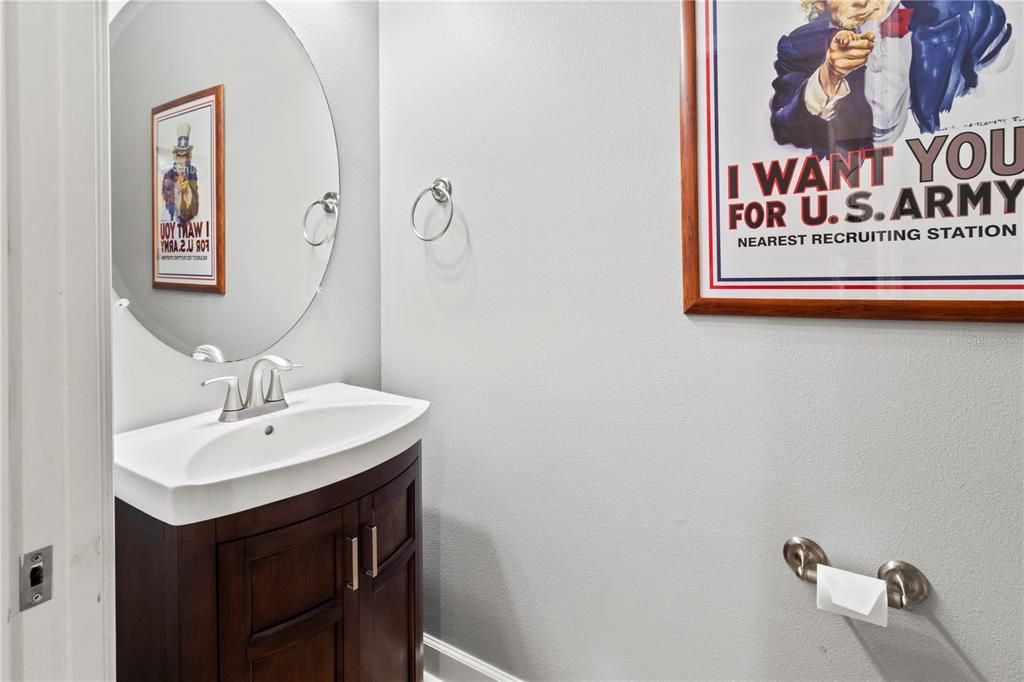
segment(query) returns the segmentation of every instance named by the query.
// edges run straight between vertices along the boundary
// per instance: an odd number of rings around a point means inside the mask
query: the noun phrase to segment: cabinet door
[[[358,630],[358,507],[355,503],[284,528],[218,545],[220,682],[343,682],[357,679],[359,635]]]
[[[394,480],[359,501],[360,508],[362,564],[369,587],[361,596],[361,680],[380,682],[419,681],[423,678],[422,657],[422,617],[420,604],[422,588],[420,465],[418,461]]]

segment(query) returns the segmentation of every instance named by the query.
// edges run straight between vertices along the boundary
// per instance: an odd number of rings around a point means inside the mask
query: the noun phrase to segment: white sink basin
[[[117,497],[144,512],[173,526],[207,520],[301,494],[356,475],[397,455],[418,441],[425,431],[428,402],[337,383],[288,393],[288,409],[234,423],[218,422],[220,409],[114,436],[114,489]]]

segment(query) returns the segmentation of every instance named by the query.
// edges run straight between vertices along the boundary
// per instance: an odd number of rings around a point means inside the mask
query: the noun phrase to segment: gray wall
[[[679,3],[529,3],[381,4],[381,104],[382,380],[384,389],[430,399],[434,403],[430,432],[424,440],[427,631],[526,679],[690,678],[909,679],[1019,679],[1024,676],[1022,559],[1024,334],[1020,326],[743,318],[687,317],[681,314],[678,125]],[[781,562],[781,544],[796,533],[821,541],[836,566],[870,574],[887,559],[904,559],[919,565],[933,581],[934,597],[915,613],[892,612],[888,630],[815,611],[814,587],[798,581]],[[449,235],[429,246],[413,238],[406,223],[410,200],[438,174],[452,177],[459,213]]]
[[[326,3],[274,3],[304,45],[322,80],[334,119],[341,167],[341,227],[324,285],[325,290],[294,330],[272,350],[305,365],[286,379],[289,388],[295,388],[339,380],[379,388],[380,356],[379,294],[379,193],[378,40],[376,3],[356,2]],[[167,348],[146,332],[127,310],[114,309],[114,375],[115,431],[122,431],[220,406],[223,399],[223,388],[199,388],[201,380],[223,374],[242,374],[248,371],[249,362],[215,365],[198,363]]]

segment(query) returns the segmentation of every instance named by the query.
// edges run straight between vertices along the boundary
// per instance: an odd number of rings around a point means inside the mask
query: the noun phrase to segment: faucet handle
[[[233,412],[241,410],[243,406],[238,386],[238,377],[234,376],[222,376],[203,381],[201,386],[205,387],[215,383],[227,383],[228,387],[223,407],[223,412]]]
[[[293,369],[303,367],[298,363],[290,363],[290,366],[276,366],[271,369],[271,376],[270,383],[266,397],[266,402],[275,402],[284,400],[284,394],[280,376],[280,372],[290,371]]]

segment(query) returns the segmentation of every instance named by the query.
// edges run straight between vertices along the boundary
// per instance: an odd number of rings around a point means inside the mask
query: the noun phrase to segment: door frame
[[[111,343],[109,127],[107,2],[3,3],[0,7],[0,257],[0,518],[0,679],[113,680],[115,656]],[[19,610],[18,583],[20,554],[48,545],[53,545],[53,599],[23,612]]]

